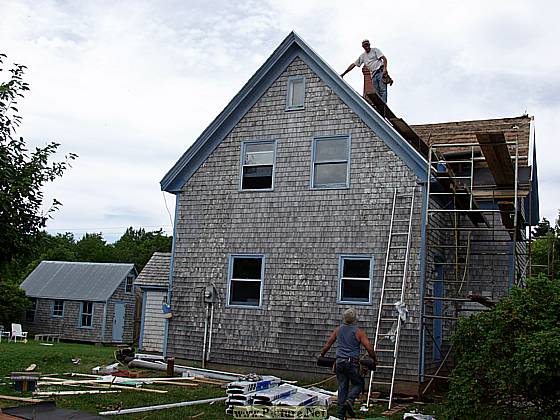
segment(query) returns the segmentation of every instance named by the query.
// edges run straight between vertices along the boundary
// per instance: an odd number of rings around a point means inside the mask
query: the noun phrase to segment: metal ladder
[[[394,192],[384,272],[380,296],[376,330],[373,346],[377,356],[379,364],[376,369],[384,371],[392,370],[391,382],[374,381],[374,371],[370,375],[367,402],[367,407],[369,407],[372,384],[390,385],[390,391],[388,409],[392,406],[393,393],[398,356],[400,335],[402,323],[400,314],[395,307],[395,303],[404,302],[410,249],[414,203],[416,187],[414,187],[411,195],[398,195],[396,187]],[[384,338],[392,342],[391,349],[381,345]],[[396,326],[393,334],[388,332]],[[394,337],[394,341],[390,340],[390,336]]]

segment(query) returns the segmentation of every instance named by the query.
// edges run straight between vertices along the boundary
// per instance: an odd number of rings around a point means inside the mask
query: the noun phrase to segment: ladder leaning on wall
[[[408,273],[408,266],[410,250],[414,202],[416,187],[414,187],[411,194],[398,194],[397,189],[394,190],[386,256],[381,290],[380,295],[377,321],[373,347],[378,357],[378,364],[377,369],[379,373],[391,372],[391,381],[374,380],[374,371],[371,372],[369,381],[367,403],[367,407],[369,407],[372,384],[377,384],[390,386],[388,408],[390,409],[392,405],[393,394],[398,357],[400,336],[402,324],[406,319],[406,308],[404,304],[404,298]]]

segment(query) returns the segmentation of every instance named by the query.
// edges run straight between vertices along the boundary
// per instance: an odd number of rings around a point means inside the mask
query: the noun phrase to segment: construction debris
[[[7,400],[17,401],[20,402],[37,403],[42,401],[43,400],[33,398],[17,397],[14,396],[0,395],[0,399]]]
[[[210,379],[214,379],[231,382],[232,381],[237,381],[245,375],[233,373],[192,367],[179,365],[175,364],[174,368],[174,372],[177,376],[185,372],[191,376],[202,376]],[[152,362],[135,359],[128,363],[129,368],[139,368],[152,369],[164,371],[167,371],[167,364],[162,362]]]
[[[222,401],[227,399],[227,397],[220,397],[218,398],[208,399],[167,404],[152,406],[118,410],[101,412],[100,411],[99,415],[106,416],[126,414],[130,414],[134,413],[151,411],[188,406],[196,405],[201,404],[212,404],[215,402]]]
[[[87,391],[50,391],[34,392],[33,395],[38,396],[44,397],[55,396],[62,396],[79,395],[96,394],[119,393],[122,391],[118,390],[89,390]]]
[[[33,363],[34,364],[32,364],[23,370],[27,371],[25,372],[30,372],[35,370],[37,366],[37,365]]]
[[[406,412],[403,417],[403,420],[436,420],[436,417],[429,415],[422,414],[415,411],[411,411],[413,412]]]
[[[92,374],[112,374],[118,371],[118,367],[119,363],[115,363],[102,367],[98,366],[93,368],[92,370]]]

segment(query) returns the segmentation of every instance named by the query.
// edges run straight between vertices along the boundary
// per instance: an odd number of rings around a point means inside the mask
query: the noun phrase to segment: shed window
[[[341,257],[340,262],[339,294],[341,303],[371,303],[372,267],[372,257],[353,256]]]
[[[125,292],[127,293],[131,293],[133,289],[134,276],[132,275],[128,275],[126,279],[125,288]]]
[[[81,303],[81,305],[80,326],[83,327],[92,327],[93,309],[93,302],[85,301]]]
[[[349,181],[350,140],[349,136],[337,136],[329,137],[315,138],[313,142],[313,162],[312,185],[315,188],[341,188],[348,187]]]
[[[34,322],[37,308],[37,299],[35,298],[30,298],[31,305],[30,306],[26,311],[26,322]]]
[[[263,280],[264,276],[264,257],[252,255],[239,255],[230,257],[229,272],[228,305],[237,305],[253,307],[258,307],[261,305]]]
[[[286,109],[291,110],[304,109],[305,93],[305,77],[297,76],[288,79],[287,99]]]
[[[273,188],[273,179],[275,156],[275,141],[264,141],[260,142],[244,142],[242,148],[242,159],[241,190],[258,190],[267,189],[269,190]]]
[[[62,300],[54,300],[53,307],[53,311],[52,316],[55,317],[63,317],[64,307],[64,301]]]

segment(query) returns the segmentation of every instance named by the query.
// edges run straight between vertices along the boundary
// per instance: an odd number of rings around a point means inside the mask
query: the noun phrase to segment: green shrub
[[[499,419],[556,418],[560,412],[560,281],[542,277],[529,280],[525,289],[514,288],[510,296],[499,302],[494,309],[460,320],[452,340],[456,351],[457,365],[451,376],[447,406],[451,418],[494,418]]]
[[[3,325],[6,330],[10,331],[12,321],[13,322],[19,323],[26,309],[28,309],[30,305],[30,301],[26,296],[24,291],[16,284],[8,283],[0,283],[0,325]]]

